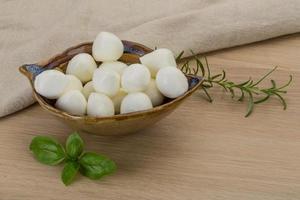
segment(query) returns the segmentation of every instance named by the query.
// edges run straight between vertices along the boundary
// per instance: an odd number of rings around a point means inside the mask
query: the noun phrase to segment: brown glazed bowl
[[[148,110],[126,114],[121,114],[110,117],[74,116],[57,109],[53,106],[55,101],[43,97],[34,90],[33,84],[36,76],[46,70],[55,68],[65,72],[68,61],[74,56],[79,53],[87,53],[91,54],[92,48],[92,42],[77,45],[66,50],[62,53],[55,56],[45,61],[34,64],[27,64],[23,65],[19,68],[20,72],[28,78],[32,87],[34,96],[41,107],[67,124],[74,130],[83,131],[99,135],[121,135],[135,132],[153,124],[168,115],[188,97],[199,88],[202,82],[202,78],[197,76],[190,75],[186,75],[189,82],[189,90],[183,95],[175,99],[166,99],[164,103],[161,105]],[[122,41],[124,45],[124,54],[119,60],[126,63],[139,63],[139,57],[154,50],[140,44],[128,41]]]

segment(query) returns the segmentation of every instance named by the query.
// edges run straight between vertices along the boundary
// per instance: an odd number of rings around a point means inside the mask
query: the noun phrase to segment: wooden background
[[[62,167],[49,167],[36,162],[29,151],[28,146],[33,136],[41,134],[53,136],[64,142],[70,131],[68,127],[45,112],[37,104],[25,110],[0,120],[0,200],[37,200],[48,199],[81,200],[85,199],[94,200],[104,199],[119,200],[124,199],[139,200],[143,199],[156,200],[162,199],[183,200],[300,200],[300,194],[300,38],[299,34],[212,53],[207,56],[214,73],[226,69],[229,78],[237,81],[246,79],[251,75],[254,79],[259,77],[276,65],[280,67],[272,77],[280,83],[287,82],[289,73],[295,77],[286,97],[289,108],[284,112],[278,101],[274,99],[262,105],[256,106],[254,113],[248,118],[244,118],[246,103],[233,102],[228,95],[219,88],[214,89],[211,93],[215,100],[213,104],[206,102],[201,91],[195,94],[174,113],[151,128],[129,136],[110,138],[91,135],[82,133],[87,149],[108,155],[118,163],[118,171],[114,175],[106,177],[99,181],[92,181],[79,175],[73,185],[66,187],[60,182],[60,174]]]

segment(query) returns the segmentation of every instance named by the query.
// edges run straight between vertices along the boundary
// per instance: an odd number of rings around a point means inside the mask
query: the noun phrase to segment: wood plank
[[[81,133],[86,145],[86,149],[108,155],[118,163],[118,172],[99,181],[91,181],[84,177],[78,176],[76,181],[70,187],[65,187],[60,180],[60,174],[62,167],[49,167],[36,162],[29,151],[28,146],[33,136],[40,134],[53,136],[64,142],[70,131],[68,127],[44,111],[37,105],[32,106],[25,110],[0,120],[0,199],[7,200],[32,199],[87,199],[91,200],[106,199],[120,200],[125,199],[171,199],[175,200],[190,199],[251,200],[255,199],[274,200],[300,199],[300,125],[299,121],[300,111],[300,34],[215,52],[208,54],[208,59],[214,73],[224,68],[232,80],[245,80],[250,75],[254,78],[258,78],[274,66],[280,66],[272,77],[280,83],[287,81],[289,74],[293,74],[294,80],[286,97],[288,104],[288,109],[284,111],[276,99],[256,107],[254,113],[248,118],[244,118],[246,104],[234,102],[219,88],[214,89],[211,93],[214,98],[213,104],[206,102],[201,91],[195,94],[174,113],[151,128],[132,135],[121,137],[102,137]]]

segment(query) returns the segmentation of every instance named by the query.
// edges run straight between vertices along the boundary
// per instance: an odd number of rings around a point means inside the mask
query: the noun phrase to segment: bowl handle
[[[44,67],[37,64],[25,64],[19,67],[19,71],[31,81],[33,81],[36,76],[47,69],[47,67]]]
[[[19,71],[24,75],[30,80],[33,81],[36,76],[42,72],[49,69],[53,69],[60,65],[61,64],[66,62],[70,60],[71,58],[79,53],[91,53],[91,47],[92,43],[90,42],[85,42],[73,47],[69,48],[60,54],[58,54],[49,59],[48,60],[33,64],[26,64],[19,67]]]
[[[189,84],[189,90],[193,89],[194,88],[199,88],[203,81],[204,81],[203,77],[196,75],[194,75],[190,74],[185,76],[187,77]]]

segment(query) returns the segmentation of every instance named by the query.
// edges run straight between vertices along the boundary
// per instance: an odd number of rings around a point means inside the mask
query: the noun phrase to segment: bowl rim
[[[53,114],[59,117],[74,121],[96,122],[103,121],[118,121],[128,119],[137,118],[146,115],[151,115],[157,113],[161,111],[170,109],[173,105],[179,103],[184,99],[191,95],[194,92],[201,86],[203,82],[203,78],[199,76],[190,74],[185,74],[186,77],[197,79],[198,83],[196,84],[186,92],[182,95],[168,102],[158,106],[146,110],[129,113],[113,115],[114,116],[100,117],[94,117],[85,115],[83,116],[79,116],[68,114],[68,113],[58,109],[46,102],[42,96],[38,94],[34,88],[34,82],[32,74],[28,72],[26,68],[29,64],[24,64],[19,67],[19,71],[28,78],[32,88],[34,97],[43,109],[48,111]],[[43,68],[50,64],[54,61],[59,58],[63,58],[63,54],[64,55],[71,51],[79,48],[86,45],[91,45],[93,42],[85,42],[71,47],[67,49],[61,53],[57,54],[49,59],[33,64]],[[130,42],[132,45],[136,45],[144,50],[149,53],[154,50],[141,44],[134,42],[123,40],[121,41],[126,42]],[[60,65],[56,66],[59,67]]]

